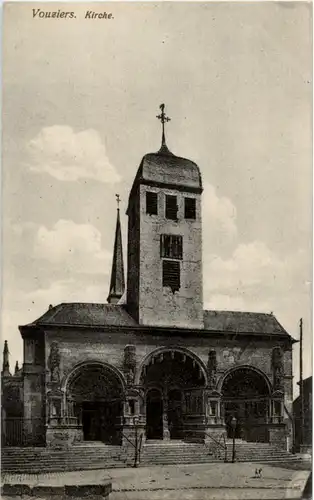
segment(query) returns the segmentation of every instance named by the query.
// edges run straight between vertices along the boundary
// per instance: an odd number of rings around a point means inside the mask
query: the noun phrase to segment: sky
[[[60,302],[105,302],[108,292],[116,216],[115,194],[120,193],[124,253],[126,249],[127,219],[125,212],[129,191],[143,154],[159,150],[161,131],[156,115],[162,102],[171,120],[167,126],[167,143],[173,153],[194,160],[200,167],[204,184],[203,209],[204,308],[272,312],[294,338],[299,339],[299,318],[304,320],[304,376],[311,375],[312,328],[312,128],[311,7],[309,3],[278,2],[236,3],[48,3],[4,4],[2,181],[3,219],[2,338],[9,341],[11,367],[24,356],[18,325],[29,323]],[[33,9],[48,12],[59,10],[75,12],[72,19],[34,17]],[[85,19],[86,10],[112,13],[112,19]],[[294,377],[298,381],[298,344],[294,346]]]

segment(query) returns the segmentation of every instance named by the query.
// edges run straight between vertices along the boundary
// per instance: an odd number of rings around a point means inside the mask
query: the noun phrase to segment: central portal
[[[155,389],[151,389],[147,394],[147,400],[146,404],[147,412],[146,416],[147,428],[147,439],[163,439],[163,406],[162,395],[160,391]]]
[[[202,420],[204,413],[203,390],[199,390],[206,386],[202,368],[196,359],[193,358],[191,353],[173,350],[164,350],[155,353],[149,358],[142,371],[140,382],[145,389],[146,397],[146,435],[147,439],[181,440],[197,430],[198,422]],[[198,404],[191,404],[191,394],[195,394],[193,402]]]

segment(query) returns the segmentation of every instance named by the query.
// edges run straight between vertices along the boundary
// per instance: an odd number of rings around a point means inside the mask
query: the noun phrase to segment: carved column
[[[223,404],[221,400],[221,395],[217,390],[217,353],[215,349],[210,349],[208,353],[207,368],[207,372],[208,384],[206,390],[206,418],[205,441],[206,444],[215,451],[215,443],[220,440],[222,435],[225,434],[225,428],[223,414]]]
[[[135,374],[136,368],[136,346],[132,345],[126,345],[124,350],[123,369],[126,378],[127,384],[128,386],[132,386],[134,383]]]
[[[208,384],[208,388],[213,391],[216,387],[217,377],[217,357],[216,352],[214,349],[210,349],[208,353],[207,370]]]
[[[284,386],[283,382],[284,374],[284,368],[283,353],[281,347],[275,347],[272,351],[272,360],[273,382],[273,387],[274,391],[283,391]]]
[[[48,412],[49,425],[55,426],[56,425],[61,425],[65,410],[64,398],[64,394],[61,390],[61,371],[60,367],[61,361],[61,357],[58,343],[54,341],[51,343],[49,356],[47,364],[48,368],[48,379],[47,386],[50,390],[47,394],[49,413]]]
[[[168,422],[168,390],[166,387],[163,392],[163,413],[162,417],[163,423],[163,440],[170,440],[170,434]]]
[[[64,397],[64,393],[59,389],[55,388],[50,391],[47,394],[49,413],[49,417],[48,424],[51,426],[57,426],[62,424],[62,404]]]

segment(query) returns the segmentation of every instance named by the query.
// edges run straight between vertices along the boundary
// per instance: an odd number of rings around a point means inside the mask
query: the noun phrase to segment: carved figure
[[[127,381],[127,385],[132,385],[134,382],[135,373],[136,369],[136,347],[133,345],[127,345],[124,350],[124,358],[123,363],[124,371]]]
[[[273,377],[274,389],[277,390],[282,389],[283,383],[284,368],[283,363],[283,353],[281,348],[279,347],[275,347],[272,352],[272,361]]]
[[[50,349],[50,353],[48,361],[48,367],[50,371],[50,376],[51,382],[55,382],[59,383],[60,381],[60,361],[61,359],[58,344],[57,342],[53,342],[51,345]]]
[[[129,367],[128,371],[126,373],[127,384],[130,385],[132,385],[134,382],[134,371],[132,367]]]
[[[211,389],[215,387],[216,386],[217,374],[217,358],[216,351],[214,350],[209,350],[208,357],[207,368],[208,380],[208,384]]]

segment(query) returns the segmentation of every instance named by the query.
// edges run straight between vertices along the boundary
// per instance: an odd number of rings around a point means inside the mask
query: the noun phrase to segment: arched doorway
[[[198,433],[200,428],[199,424],[202,420],[205,410],[204,402],[205,372],[200,362],[191,354],[182,350],[170,350],[165,349],[154,351],[147,359],[142,368],[139,382],[144,388],[146,392],[146,439],[182,439],[186,437],[192,437]]]
[[[232,416],[236,418],[237,422],[235,430],[235,437],[246,441],[257,442],[268,442],[268,436],[267,425],[269,417],[270,401],[270,385],[265,375],[249,367],[239,367],[229,372],[224,379],[221,388],[224,415],[228,437],[232,438],[234,433],[231,423]]]
[[[147,439],[162,439],[163,435],[163,425],[162,421],[163,415],[163,403],[161,391],[156,389],[151,389],[147,392],[146,399],[146,417]]]
[[[182,390],[174,388],[169,390],[168,395],[168,419],[169,425],[170,435],[172,439],[181,439],[184,437],[183,418],[183,407],[184,405],[182,401]]]
[[[123,409],[123,387],[121,381],[115,372],[109,366],[95,363],[83,365],[75,370],[70,377],[67,386],[67,397],[73,401],[74,414],[82,425],[84,440],[89,441],[101,441],[108,444],[121,444],[121,420]]]

